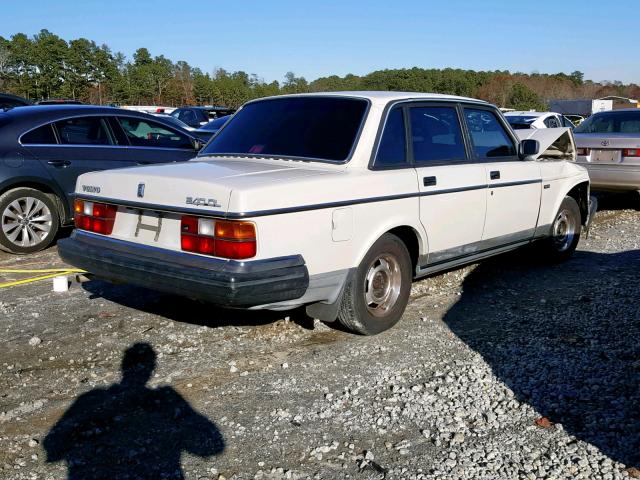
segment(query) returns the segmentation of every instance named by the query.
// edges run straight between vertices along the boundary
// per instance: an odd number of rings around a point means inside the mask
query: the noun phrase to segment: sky
[[[548,73],[582,71],[587,79],[640,83],[640,18],[636,0],[616,0],[605,3],[592,0],[468,0],[369,0],[365,1],[243,0],[220,1],[114,0],[4,0],[2,4],[3,20],[0,24],[0,35],[7,38],[19,32],[31,35],[44,28],[67,40],[84,37],[109,46],[130,58],[138,47],[147,47],[153,55],[164,55],[174,61],[184,60],[208,73],[216,68],[257,74],[266,81],[282,80],[288,70],[309,80],[328,75],[363,74],[385,68],[456,68]]]

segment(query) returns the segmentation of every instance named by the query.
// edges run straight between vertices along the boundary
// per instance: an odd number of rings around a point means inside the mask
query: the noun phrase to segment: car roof
[[[186,135],[191,136],[186,130],[172,123],[155,116],[142,112],[135,111],[112,107],[88,105],[44,105],[24,106],[8,110],[1,113],[7,121],[3,128],[11,129],[16,138],[35,127],[66,118],[85,115],[116,115],[139,118],[158,122],[174,129],[178,129]],[[3,139],[6,140],[11,136],[4,136]]]
[[[609,114],[621,112],[623,113],[636,112],[640,113],[640,108],[625,108],[621,109],[607,110],[596,112],[592,115],[601,114]]]
[[[115,107],[87,105],[78,105],[63,104],[59,105],[41,105],[25,106],[5,112],[12,117],[14,121],[24,121],[28,122],[32,119],[37,119],[40,123],[44,123],[69,116],[88,115],[123,115],[148,119],[161,119],[162,117],[152,115],[147,113]]]
[[[550,115],[560,115],[553,112],[547,112],[527,111],[512,111],[504,113],[505,117],[510,116],[521,116],[538,117],[542,117]]]
[[[251,101],[258,101],[268,99],[277,99],[291,97],[335,96],[340,97],[361,98],[366,99],[376,104],[385,104],[393,101],[421,99],[428,100],[461,101],[488,104],[488,102],[472,98],[452,95],[421,92],[382,91],[337,91],[335,92],[322,92],[282,95],[257,99]]]

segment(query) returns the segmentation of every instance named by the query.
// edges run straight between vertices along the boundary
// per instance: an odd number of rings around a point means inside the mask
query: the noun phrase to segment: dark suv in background
[[[201,146],[201,141],[186,131],[156,117],[143,113],[108,107],[58,105],[54,106],[31,106],[0,111],[0,248],[15,253],[30,253],[46,247],[53,241],[60,225],[70,224],[73,219],[72,199],[77,177],[84,172],[148,164],[183,161],[194,157]]]
[[[236,111],[230,108],[214,106],[199,106],[197,107],[180,107],[171,112],[170,115],[178,119],[191,127],[198,129],[213,120],[220,117],[232,114]]]

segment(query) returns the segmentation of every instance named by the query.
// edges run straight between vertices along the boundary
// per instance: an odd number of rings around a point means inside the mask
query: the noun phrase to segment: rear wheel
[[[581,215],[579,206],[574,198],[567,196],[564,199],[554,219],[551,229],[551,236],[543,241],[541,245],[545,257],[552,261],[557,262],[566,260],[572,255],[576,248],[580,238],[581,224]]]
[[[55,200],[50,196],[36,189],[22,187],[6,191],[0,198],[0,248],[9,252],[19,254],[27,254],[44,249],[55,239],[59,226],[59,216]]]
[[[342,325],[355,332],[366,335],[374,335],[390,328],[399,321],[407,305],[409,297],[412,277],[410,255],[405,245],[397,236],[390,234],[385,234],[373,245],[360,264],[345,289],[340,306],[338,318]]]

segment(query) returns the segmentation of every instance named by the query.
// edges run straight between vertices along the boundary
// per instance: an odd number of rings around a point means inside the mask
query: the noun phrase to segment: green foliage
[[[521,83],[515,83],[511,88],[507,103],[508,108],[513,108],[517,110],[545,110],[545,106],[536,93],[525,85]]]
[[[442,93],[481,98],[501,106],[523,109],[545,109],[545,103],[552,98],[592,98],[612,94],[637,97],[640,87],[613,82],[602,84],[586,81],[582,72],[560,73],[551,75],[535,73],[527,74],[504,71],[479,71],[456,69],[429,69],[419,68],[378,70],[363,76],[352,75],[322,77],[310,82],[290,71],[285,74],[282,82],[265,83],[258,75],[220,69],[207,73],[180,60],[175,62],[161,55],[155,57],[147,48],[138,48],[129,61],[122,53],[112,52],[107,45],[98,46],[94,41],[83,38],[66,41],[45,29],[31,37],[18,32],[9,39],[0,37],[0,89],[35,100],[57,97],[73,98],[96,104],[159,104],[163,105],[210,104],[238,107],[249,99],[282,94],[328,91],[389,90]]]

